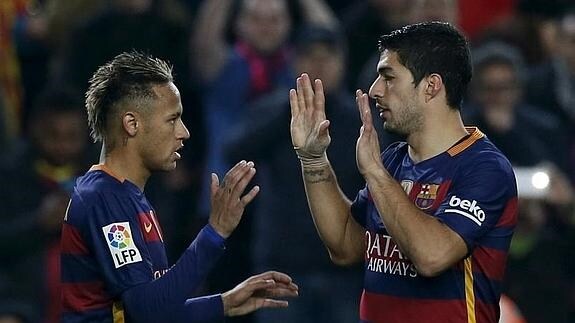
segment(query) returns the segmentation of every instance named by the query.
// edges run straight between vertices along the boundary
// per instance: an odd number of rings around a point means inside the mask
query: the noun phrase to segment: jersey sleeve
[[[353,217],[364,229],[367,225],[367,214],[368,200],[369,192],[367,186],[359,191],[351,205],[351,213]]]
[[[125,290],[133,286],[145,283],[153,280],[153,271],[151,258],[138,223],[135,217],[130,217],[129,214],[137,214],[137,210],[133,209],[132,204],[128,201],[124,201],[121,194],[115,194],[111,192],[101,191],[92,195],[92,199],[86,207],[87,215],[86,239],[91,246],[109,292],[113,297],[117,297]]]
[[[471,167],[466,167],[469,171],[460,173],[452,182],[452,186],[435,214],[439,219],[462,237],[466,244],[469,252],[473,250],[478,241],[498,223],[510,201],[516,198],[516,184],[512,170],[508,163],[495,159],[480,163]]]
[[[122,296],[126,312],[129,318],[136,322],[193,322],[216,322],[223,321],[224,313],[222,299],[220,294],[200,297],[190,298],[198,289],[210,271],[224,252],[223,240],[210,225],[206,225],[172,268],[161,277],[153,281],[128,289]]]
[[[124,201],[121,194],[114,194],[100,191],[86,208],[88,240],[101,271],[106,287],[113,298],[122,299],[126,316],[137,322],[158,322],[168,320],[172,322],[193,322],[218,321],[223,319],[223,307],[220,295],[192,298],[210,271],[225,251],[224,240],[209,225],[202,229],[196,238],[185,251],[175,265],[170,268],[163,276],[155,279],[153,273],[152,260],[136,218],[128,215],[137,213],[130,203]]]

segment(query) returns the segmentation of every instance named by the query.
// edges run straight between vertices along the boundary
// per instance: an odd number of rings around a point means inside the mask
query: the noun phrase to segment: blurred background
[[[99,146],[89,140],[83,101],[89,78],[96,68],[123,51],[135,49],[163,58],[172,64],[184,107],[183,119],[192,133],[177,169],[170,173],[153,175],[145,190],[160,216],[171,262],[175,261],[207,221],[209,172],[223,173],[239,159],[254,160],[258,169],[257,182],[263,190],[250,206],[237,230],[228,241],[228,251],[201,290],[202,294],[227,291],[256,271],[272,269],[288,272],[301,287],[300,296],[284,311],[266,310],[228,322],[357,322],[362,280],[362,265],[341,269],[332,264],[318,237],[308,211],[298,163],[290,144],[288,88],[293,87],[296,75],[305,72],[324,81],[332,142],[328,152],[343,190],[351,199],[364,184],[355,166],[355,142],[360,122],[352,96],[356,88],[367,90],[376,73],[378,36],[405,24],[433,20],[450,21],[466,34],[472,45],[474,77],[462,109],[466,125],[477,125],[508,156],[518,173],[520,188],[520,217],[509,255],[507,274],[503,285],[502,322],[575,322],[575,214],[573,185],[575,181],[575,4],[570,0],[113,0],[0,0],[0,235],[0,323],[59,322],[59,231],[71,188],[76,177],[98,162]],[[380,131],[382,147],[398,139]]]

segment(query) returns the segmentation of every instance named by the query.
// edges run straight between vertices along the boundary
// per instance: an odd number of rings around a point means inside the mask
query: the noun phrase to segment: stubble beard
[[[414,102],[407,102],[409,103],[399,109],[398,110],[393,120],[385,120],[383,125],[385,130],[403,137],[407,137],[411,134],[416,132],[422,128],[423,122],[423,117],[420,110],[417,107]]]

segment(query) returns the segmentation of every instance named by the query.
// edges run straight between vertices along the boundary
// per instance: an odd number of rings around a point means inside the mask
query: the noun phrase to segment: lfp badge
[[[119,268],[127,264],[142,261],[141,255],[135,244],[134,244],[130,227],[129,222],[121,222],[119,223],[113,223],[103,227],[102,229],[109,249],[114,262],[115,268]]]

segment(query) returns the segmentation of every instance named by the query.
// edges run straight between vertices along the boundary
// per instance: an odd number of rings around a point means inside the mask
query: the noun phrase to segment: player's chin
[[[163,163],[156,168],[159,171],[168,172],[174,170],[177,166],[177,161],[175,160],[170,160]]]
[[[175,169],[176,169],[177,165],[177,161],[173,160],[175,161],[171,161],[173,162],[167,164],[165,168],[166,171],[171,171]]]
[[[399,129],[393,123],[388,120],[384,120],[383,125],[384,130],[385,130],[390,133],[399,134],[401,133]]]

